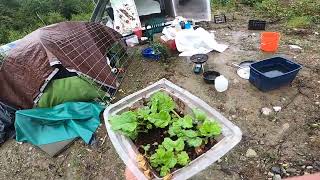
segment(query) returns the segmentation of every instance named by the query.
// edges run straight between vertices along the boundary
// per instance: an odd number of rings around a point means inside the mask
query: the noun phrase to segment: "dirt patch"
[[[231,45],[224,53],[210,53],[207,69],[218,71],[229,79],[229,90],[223,93],[216,92],[213,85],[205,84],[201,75],[195,75],[192,71],[192,65],[183,58],[178,58],[174,55],[167,64],[135,58],[116,98],[120,99],[153,83],[162,78],[166,78],[176,84],[184,88],[205,101],[211,106],[218,110],[243,130],[243,138],[240,144],[218,162],[195,176],[191,179],[212,179],[212,177],[220,177],[227,180],[244,179],[251,179],[255,180],[266,179],[274,167],[280,168],[282,177],[312,173],[320,170],[320,144],[319,140],[320,134],[320,127],[315,125],[320,123],[320,51],[319,35],[311,34],[300,36],[282,33],[280,50],[275,54],[262,53],[259,49],[260,32],[246,30],[247,17],[240,17],[236,14],[236,19],[228,24],[217,26],[210,23],[208,27],[215,31],[217,41]],[[123,179],[124,165],[115,151],[106,133],[105,127],[101,125],[97,134],[98,142],[96,146],[89,146],[80,141],[76,141],[69,149],[56,158],[50,158],[44,153],[28,144],[19,144],[12,140],[1,146],[0,157],[0,174],[3,179]],[[236,69],[229,63],[238,63],[245,60],[259,60],[277,55],[291,58],[304,66],[292,85],[266,93],[259,91],[247,81],[239,78],[236,74]],[[266,107],[272,108],[274,106],[281,106],[282,110],[269,116],[261,116],[261,108]],[[304,48],[300,53],[289,50],[288,44],[296,44]],[[249,148],[254,149],[258,156],[251,158],[244,156]],[[279,26],[275,24],[267,28],[271,31],[279,31]]]

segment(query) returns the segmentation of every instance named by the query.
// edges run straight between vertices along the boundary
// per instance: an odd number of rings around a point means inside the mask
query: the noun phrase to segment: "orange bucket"
[[[262,51],[271,52],[276,52],[278,48],[280,39],[280,33],[276,32],[263,32],[261,35],[261,43],[260,48]]]

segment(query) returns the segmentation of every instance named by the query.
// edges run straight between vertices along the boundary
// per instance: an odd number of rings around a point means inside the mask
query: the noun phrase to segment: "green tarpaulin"
[[[50,108],[44,108],[25,110],[21,110],[16,112],[15,128],[16,130],[16,140],[19,142],[28,142],[35,145],[43,145],[75,138],[80,136],[88,144],[93,134],[99,126],[100,122],[99,115],[103,108],[103,107],[97,104],[92,103],[80,102],[69,102]]]

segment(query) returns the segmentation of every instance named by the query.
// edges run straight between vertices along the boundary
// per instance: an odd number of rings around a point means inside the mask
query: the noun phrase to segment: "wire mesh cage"
[[[5,56],[5,54],[1,52],[0,53],[0,71],[2,68],[2,66],[4,62]]]
[[[68,94],[60,91],[68,91],[77,87],[79,96],[75,96],[71,101],[89,101],[95,98],[100,102],[110,103],[116,94],[126,74],[126,71],[132,61],[135,51],[129,51],[126,45],[125,40],[121,35],[112,29],[98,23],[80,22],[63,22],[39,29],[28,35],[18,42],[5,58],[3,54],[0,55],[0,78],[3,87],[0,93],[0,99],[23,109],[38,106],[46,92],[51,92],[53,85],[56,80],[75,76],[91,88],[83,89],[79,86],[64,86],[64,89],[59,91],[61,96]],[[87,99],[82,98],[89,93],[95,94],[93,98]],[[60,104],[65,101],[59,101]]]
[[[71,72],[76,72],[79,76],[87,81],[95,88],[99,95],[99,101],[110,102],[118,91],[120,85],[125,77],[126,71],[132,60],[135,53],[134,51],[128,51],[127,47],[124,40],[121,35],[102,25],[97,23],[85,23],[69,28],[64,33],[68,35],[62,38],[58,36],[50,34],[51,35],[42,36],[42,40],[49,42],[51,47],[54,47],[54,55],[60,60],[58,61],[64,60],[61,64]]]

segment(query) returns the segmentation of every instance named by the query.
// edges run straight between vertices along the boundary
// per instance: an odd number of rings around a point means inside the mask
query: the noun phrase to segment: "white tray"
[[[204,154],[194,160],[187,166],[172,173],[174,180],[187,179],[193,176],[208,167],[227,153],[236,145],[239,143],[242,137],[242,133],[240,129],[232,123],[221,114],[202,100],[183,89],[175,85],[166,79],[163,79],[148,87],[126,97],[116,103],[109,106],[104,112],[105,125],[109,136],[117,152],[126,165],[139,180],[147,179],[144,175],[142,171],[140,171],[136,162],[136,157],[138,152],[136,147],[130,139],[112,130],[108,120],[110,116],[126,110],[135,103],[144,98],[149,98],[151,95],[160,90],[165,91],[173,97],[178,99],[185,103],[187,111],[189,111],[194,108],[198,108],[205,112],[209,117],[214,119],[222,125],[222,137],[220,141]],[[163,179],[155,176],[155,179]]]

